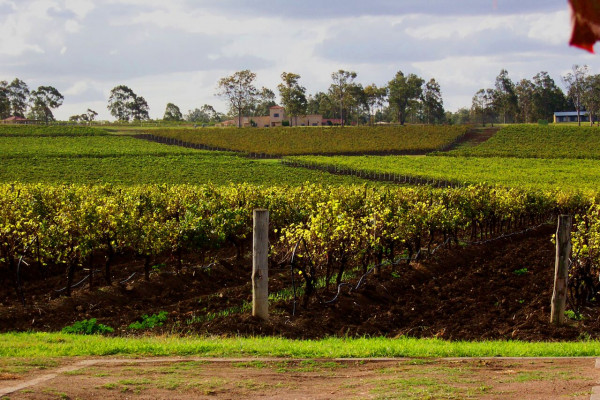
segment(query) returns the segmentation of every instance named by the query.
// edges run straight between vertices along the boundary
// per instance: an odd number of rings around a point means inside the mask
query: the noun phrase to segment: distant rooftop
[[[557,117],[570,117],[577,116],[577,112],[575,111],[570,111],[566,112],[556,112],[553,114]],[[586,115],[589,113],[586,111],[582,111],[581,110],[580,115]]]

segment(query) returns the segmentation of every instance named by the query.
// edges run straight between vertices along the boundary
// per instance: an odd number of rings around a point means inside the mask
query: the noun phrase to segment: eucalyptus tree
[[[331,74],[333,82],[330,86],[329,91],[332,100],[336,103],[339,108],[341,123],[343,127],[345,116],[344,111],[347,104],[352,101],[351,90],[354,80],[357,76],[357,73],[352,71],[346,71],[341,69]]]
[[[285,109],[290,121],[290,126],[293,126],[294,117],[306,114],[308,105],[306,95],[306,88],[299,84],[300,75],[294,73],[282,72],[281,77],[283,82],[278,85],[278,89],[281,99],[282,104]]]
[[[111,90],[107,107],[113,117],[117,118],[119,121],[128,122],[132,119],[135,120],[145,120],[149,119],[149,108],[147,102],[142,96],[138,96],[132,89],[124,85],[119,85]]]
[[[471,110],[474,115],[479,115],[481,118],[481,122],[484,127],[489,116],[491,122],[493,127],[494,111],[494,90],[489,88],[487,89],[480,89],[474,96],[472,100],[472,106]]]
[[[423,109],[425,122],[429,124],[443,121],[445,116],[442,95],[440,85],[436,80],[432,78],[424,85],[422,97]]]
[[[389,92],[389,96],[388,100],[390,105],[396,112],[398,121],[401,125],[404,125],[407,115],[407,111],[411,103],[418,101],[422,94],[422,87],[424,83],[423,79],[414,74],[404,75],[403,71],[398,71],[393,79],[388,84]]]
[[[165,113],[164,112],[163,120],[168,121],[182,121],[183,117],[179,107],[176,105],[172,103],[168,103],[166,106]]]
[[[243,112],[252,105],[258,95],[258,91],[254,85],[254,83],[257,75],[249,70],[244,70],[233,73],[233,75],[221,78],[218,82],[216,95],[225,99],[229,102],[231,112],[238,115],[238,127],[242,128],[242,120]]]
[[[322,92],[318,92],[313,95],[309,95],[307,99],[307,114],[319,114],[326,118],[335,118],[335,110],[336,106],[330,95],[327,93]]]
[[[196,108],[193,110],[189,110],[185,116],[185,120],[191,122],[200,122],[204,123],[215,122],[220,122],[222,118],[222,114],[216,111],[213,106],[208,104],[204,104],[201,108]]]
[[[258,93],[255,99],[249,107],[247,114],[254,116],[262,116],[269,115],[270,109],[273,106],[278,105],[275,101],[276,96],[274,92],[270,89],[263,86]]]
[[[579,66],[581,65],[573,65],[572,71],[563,76],[563,81],[566,85],[568,97],[572,100],[574,106],[577,112],[578,124],[581,127],[581,109],[583,105],[583,100],[586,90],[586,81],[589,74],[589,69],[587,65]]]
[[[369,125],[373,125],[374,115],[375,108],[380,98],[381,89],[376,84],[372,83],[364,88],[364,92],[366,100],[366,106],[369,119]]]
[[[85,113],[81,115],[81,119],[85,121],[86,122],[90,123],[95,120],[95,119],[98,115],[98,113],[97,112],[93,110],[88,108],[86,112],[87,113]]]
[[[586,77],[585,86],[585,91],[582,98],[582,103],[585,107],[588,112],[590,121],[590,126],[593,126],[594,121],[594,117],[600,117],[600,75],[591,75]]]
[[[503,117],[503,123],[507,123],[508,117],[514,117],[517,111],[518,100],[515,91],[515,86],[510,78],[506,69],[502,69],[500,73],[496,78],[495,84],[494,101],[497,109]]]
[[[42,119],[47,123],[54,120],[52,110],[58,108],[63,104],[64,96],[55,88],[51,86],[41,86],[36,90],[31,93],[30,99],[31,105],[31,113],[34,119]]]
[[[8,97],[10,102],[11,110],[11,114],[15,116],[21,117],[25,117],[25,113],[27,109],[29,96],[30,96],[30,91],[26,83],[18,78],[15,78],[8,86]]]
[[[517,115],[520,122],[528,123],[532,121],[534,104],[535,88],[534,84],[530,80],[526,79],[523,79],[515,85],[515,94],[517,98]]]
[[[131,105],[131,113],[133,120],[140,121],[146,120],[150,119],[149,114],[149,107],[147,101],[141,96],[136,95],[132,104]]]
[[[4,119],[9,117],[11,113],[11,109],[9,95],[8,81],[0,81],[0,119]]]
[[[564,93],[556,84],[546,71],[542,71],[533,77],[534,90],[533,105],[534,120],[541,119],[551,120],[555,111],[564,111],[567,107],[567,101]]]

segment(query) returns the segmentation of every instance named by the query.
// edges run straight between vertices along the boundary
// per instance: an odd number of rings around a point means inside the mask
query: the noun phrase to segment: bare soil
[[[389,399],[393,398],[412,399],[436,398],[453,399],[588,399],[598,375],[593,359],[404,359],[380,361],[334,360],[259,360],[215,361],[191,359],[151,360],[116,360],[104,359],[81,367],[65,368],[60,372],[52,374],[53,370],[35,370],[13,375],[12,379],[0,378],[0,389],[16,386],[37,377],[39,383],[6,395],[12,399],[189,399],[251,399],[266,398],[289,399]],[[19,360],[2,360],[2,369],[10,371]],[[67,364],[79,360],[61,360]]]
[[[266,322],[253,318],[248,310],[248,304],[251,300],[251,262],[248,256],[239,261],[229,253],[214,255],[220,261],[208,268],[203,268],[200,262],[188,261],[179,275],[175,273],[170,260],[164,260],[168,265],[153,273],[149,282],[143,280],[143,262],[124,255],[113,268],[115,277],[113,285],[88,288],[87,283],[74,291],[70,298],[55,290],[64,286],[66,280],[61,270],[49,271],[48,277],[36,276],[33,266],[24,271],[25,308],[18,302],[11,281],[0,282],[0,331],[56,331],[83,319],[97,318],[98,322],[114,327],[116,336],[136,334],[126,327],[144,315],[168,311],[168,318],[164,326],[152,329],[152,333],[228,335],[276,335],[291,338],[321,338],[331,336],[396,336],[433,337],[456,340],[515,339],[534,341],[574,340],[600,337],[599,308],[592,306],[581,310],[583,319],[559,328],[549,324],[550,303],[554,270],[554,246],[550,240],[555,227],[544,226],[534,231],[478,245],[443,249],[421,262],[384,269],[379,276],[369,275],[361,289],[351,292],[345,287],[336,303],[326,304],[335,295],[336,289],[320,290],[305,309],[298,298],[295,312],[292,298],[271,303],[272,320]],[[270,271],[270,291],[275,293],[291,286],[289,268],[273,265]],[[119,284],[135,272],[135,277]],[[103,284],[97,276],[96,285]]]
[[[477,146],[487,141],[499,131],[500,127],[482,127],[480,128],[475,128],[471,129],[464,135],[455,142],[453,144],[443,151],[449,151],[454,150],[458,148],[471,147]]]

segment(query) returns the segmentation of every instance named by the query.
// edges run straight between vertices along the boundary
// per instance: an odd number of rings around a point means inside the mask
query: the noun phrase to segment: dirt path
[[[259,398],[302,399],[360,398],[377,399],[401,398],[406,399],[438,398],[451,399],[589,399],[599,374],[594,358],[509,358],[397,359],[337,359],[333,360],[291,359],[212,359],[184,358],[106,359],[59,359],[60,366],[48,372],[41,369],[31,369],[26,372],[0,373],[0,398],[5,399],[160,399],[204,399],[255,399]],[[16,371],[25,360],[5,359],[0,361],[1,371]]]
[[[488,140],[497,133],[500,128],[496,127],[487,127],[483,128],[474,128],[470,130],[463,136],[451,146],[443,151],[446,152],[460,148],[477,146],[483,143]]]

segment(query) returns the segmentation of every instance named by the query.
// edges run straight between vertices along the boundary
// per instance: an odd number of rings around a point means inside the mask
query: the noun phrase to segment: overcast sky
[[[225,113],[226,104],[214,95],[218,79],[245,68],[257,72],[257,87],[266,86],[275,91],[282,71],[299,73],[308,93],[327,90],[333,72],[339,69],[357,71],[359,83],[385,85],[399,70],[438,80],[441,86],[446,109],[451,111],[470,106],[472,96],[478,89],[491,86],[502,68],[506,68],[514,82],[545,70],[562,86],[561,77],[574,64],[588,64],[593,73],[600,73],[598,57],[568,46],[570,27],[567,0],[199,0],[0,0],[0,80],[24,79],[32,89],[40,85],[53,85],[65,96],[64,105],[54,113],[59,120],[92,108],[100,113],[100,119],[112,119],[106,108],[108,94],[115,85],[125,84],[148,100],[151,118],[161,118],[168,102],[176,103],[183,112],[207,103]]]

